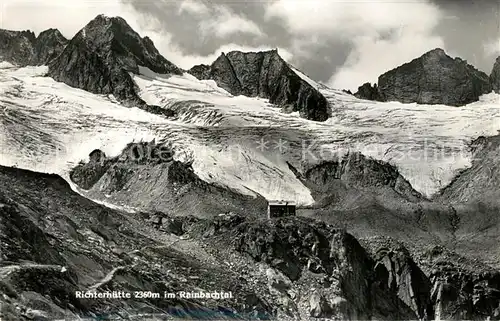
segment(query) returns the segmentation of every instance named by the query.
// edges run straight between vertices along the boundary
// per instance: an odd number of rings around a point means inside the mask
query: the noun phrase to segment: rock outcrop
[[[378,189],[388,188],[394,191],[406,199],[414,201],[420,200],[423,198],[421,194],[414,190],[410,183],[403,177],[395,167],[387,163],[367,157],[358,152],[353,152],[347,154],[335,161],[327,161],[314,166],[306,170],[302,177],[302,179],[319,187],[326,186],[331,186],[338,180],[348,187],[363,189],[365,188]]]
[[[204,251],[191,244],[191,254],[177,250],[182,241],[164,243],[167,236],[151,228],[138,216],[111,209],[93,202],[75,193],[61,177],[0,166],[0,229],[0,318],[7,321],[30,320],[122,319],[137,320],[159,320],[176,318],[197,319],[269,319],[273,309],[262,300],[262,294],[258,294],[235,272],[229,271],[223,261],[207,264],[201,261]],[[233,298],[215,298],[164,297],[165,292],[175,294],[180,292],[195,293],[233,292]],[[130,293],[129,299],[104,297],[97,299],[78,297],[77,291],[95,291],[99,293]],[[147,294],[141,297],[134,295],[135,291],[143,291]],[[6,186],[16,186],[15,190]],[[150,295],[157,292],[160,296]]]
[[[173,159],[174,152],[169,144],[157,143],[153,142],[132,143],[127,146],[118,157],[107,157],[102,151],[96,150],[91,153],[89,162],[80,164],[71,171],[69,178],[93,198],[121,203],[140,209],[145,209],[181,215],[194,215],[204,217],[211,216],[230,211],[252,215],[265,215],[267,203],[264,198],[243,195],[230,189],[203,181],[195,173],[190,162],[181,162]]]
[[[383,100],[378,89],[377,83],[372,86],[370,83],[366,83],[359,87],[358,86],[358,91],[353,95],[356,97],[362,99],[377,101],[383,101]]]
[[[448,264],[443,264],[434,271],[430,276],[433,285],[431,295],[431,299],[435,306],[435,318],[441,320],[500,320],[500,272],[496,271],[484,272],[473,272]]]
[[[414,311],[420,320],[429,320],[433,319],[434,313],[430,298],[431,288],[431,282],[413,260],[410,254],[406,248],[400,244],[392,244],[378,247],[374,255],[375,263],[375,275],[377,286],[388,291],[397,293],[399,299]]]
[[[269,220],[257,220],[232,216],[222,216],[212,221],[184,218],[183,228],[190,237],[202,237],[207,244],[218,244],[215,255],[222,258],[231,257],[231,268],[252,275],[255,284],[266,284],[273,289],[270,296],[266,297],[280,313],[276,316],[278,320],[289,320],[293,315],[295,320],[313,320],[319,318],[347,320],[394,319],[402,320],[415,319],[416,315],[397,295],[395,291],[379,288],[374,271],[374,262],[355,238],[344,230],[315,220],[302,218],[285,218]],[[214,232],[213,226],[221,227]]]
[[[470,146],[473,157],[472,166],[458,174],[450,184],[441,191],[437,199],[455,204],[463,203],[478,202],[493,205],[500,209],[500,191],[498,188],[500,185],[500,135],[489,137],[480,137],[472,142]]]
[[[280,218],[271,220],[229,213],[203,218],[189,216],[175,217],[166,213],[125,213],[99,205],[73,192],[68,184],[58,176],[0,167],[0,208],[0,239],[2,248],[0,270],[0,314],[2,320],[75,318],[88,316],[114,318],[126,315],[136,321],[152,314],[162,318],[174,317],[190,319],[315,320],[319,319],[382,320],[464,320],[500,320],[500,273],[479,262],[457,257],[435,246],[427,252],[409,251],[401,244],[383,237],[363,239],[362,243],[343,229],[320,221],[299,217]],[[77,298],[75,291],[87,290],[162,293],[230,291],[234,294],[230,299],[151,297],[122,300],[104,298],[98,300]],[[121,156],[142,165],[161,164],[161,160],[148,160],[143,157],[137,158],[136,150],[129,146],[130,156]],[[101,151],[91,153],[91,161],[106,166],[109,160]],[[187,175],[177,169],[178,180]],[[150,148],[152,154],[157,155],[158,149]],[[162,188],[171,188],[160,182]],[[150,225],[151,216],[156,223]]]
[[[234,95],[243,95],[251,97],[260,97],[269,99],[271,103],[275,104],[289,111],[298,111],[302,117],[312,120],[323,121],[329,117],[329,106],[325,97],[309,83],[303,79],[281,58],[276,50],[261,52],[247,52],[233,51],[226,54],[222,53],[211,65],[196,65],[188,71],[199,79],[212,79],[222,88]]]
[[[50,62],[60,54],[68,42],[57,29],[49,29],[42,32],[37,38],[34,33],[30,31],[12,31],[0,29],[0,60],[4,60],[21,66],[32,65],[44,65]]]
[[[139,67],[145,67],[159,74],[182,74],[181,70],[158,53],[152,41],[148,37],[142,38],[130,27],[124,19],[117,17],[108,17],[101,14],[89,23],[73,37],[58,58],[49,63],[49,75],[57,81],[63,82],[73,87],[77,87],[96,94],[113,94],[118,100],[140,106],[145,104],[136,94],[135,85],[129,73],[139,74]]]
[[[397,293],[399,298],[409,306],[418,316],[420,320],[498,320],[500,316],[500,286],[499,282],[500,272],[489,267],[482,262],[467,259],[458,255],[454,252],[439,246],[429,247],[427,251],[423,252],[413,249],[413,257],[404,245],[398,242],[387,238],[380,237],[363,240],[362,244],[366,246],[376,263],[375,268],[375,276],[377,286],[392,288]]]
[[[44,65],[50,62],[59,56],[59,55],[64,49],[68,42],[68,40],[61,34],[59,30],[55,29],[49,29],[40,33],[34,42],[33,49],[33,55],[30,61],[29,65]]]
[[[500,295],[499,272],[477,263],[480,268],[471,267],[463,257],[454,258],[434,248],[428,253],[411,254],[402,243],[383,237],[363,241],[362,245],[353,237],[343,230],[324,223],[303,218],[284,218],[269,220],[250,220],[232,216],[224,216],[208,221],[184,217],[182,225],[185,233],[194,238],[202,238],[209,245],[218,244],[217,256],[231,258],[230,269],[244,271],[245,267],[255,271],[259,269],[254,267],[255,262],[266,265],[265,271],[270,281],[269,286],[276,289],[274,295],[266,298],[275,306],[307,320],[314,318],[341,319],[366,319],[431,320],[439,319],[456,320],[497,320],[500,315]],[[254,284],[263,283],[256,272],[251,273],[255,279]]]
[[[378,78],[378,95],[371,86],[362,85],[357,93],[360,98],[388,101],[398,101],[404,103],[435,104],[442,104],[454,106],[461,106],[478,100],[479,96],[490,92],[492,88],[489,77],[460,58],[453,58],[447,55],[443,50],[438,48],[425,53],[424,55],[385,73]]]
[[[8,30],[0,29],[0,59],[16,64],[21,65],[27,65],[31,59],[33,55],[33,43],[36,38],[33,32],[29,31],[12,31]]]
[[[496,60],[493,67],[492,72],[491,70],[490,80],[492,87],[492,88],[496,93],[500,93],[500,55]]]

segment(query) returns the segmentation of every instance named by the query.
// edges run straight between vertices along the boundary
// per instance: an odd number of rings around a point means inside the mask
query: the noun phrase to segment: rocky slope
[[[436,202],[451,204],[456,214],[456,229],[455,233],[457,240],[455,246],[457,250],[468,253],[470,257],[481,257],[488,261],[495,261],[500,255],[498,245],[500,241],[500,219],[498,214],[500,210],[499,169],[500,135],[491,137],[481,137],[473,142],[471,146],[475,156],[471,167],[461,172],[450,185],[445,188],[436,198]]]
[[[342,183],[347,187],[362,189],[371,189],[375,191],[385,189],[393,191],[403,198],[413,201],[417,201],[423,199],[422,195],[413,189],[411,185],[398,171],[395,167],[387,163],[367,157],[358,152],[349,152],[336,161],[327,161],[307,169],[302,178],[307,182],[313,184],[317,187],[330,187],[338,181]]]
[[[304,319],[311,317],[369,319],[373,318],[422,319],[473,319],[496,318],[500,317],[498,271],[488,267],[485,262],[495,265],[497,239],[487,240],[481,232],[485,228],[469,221],[478,213],[469,208],[456,210],[462,205],[445,202],[431,202],[415,191],[393,166],[364,156],[358,153],[349,153],[337,161],[326,162],[313,166],[301,173],[290,165],[291,169],[312,191],[317,203],[315,208],[299,210],[300,214],[320,219],[333,225],[302,218],[268,221],[261,218],[256,220],[247,218],[263,216],[264,208],[252,215],[251,207],[232,208],[233,212],[243,215],[206,216],[209,210],[195,218],[186,215],[188,211],[175,218],[166,213],[156,213],[154,222],[159,222],[160,230],[180,236],[204,240],[210,247],[210,252],[219,259],[227,259],[233,270],[244,271],[263,284],[271,283],[278,298],[265,298],[277,311],[280,320],[291,315]],[[357,259],[348,259],[347,263],[332,263],[332,256],[322,256],[332,252],[323,249],[333,242],[329,233],[344,233],[339,230],[329,230],[335,226],[346,228],[362,240],[368,254],[358,245],[335,245],[335,248],[348,246],[347,253],[356,253]],[[91,186],[104,173],[110,174],[108,161],[102,153],[95,151],[90,156],[92,165],[93,171],[76,168],[71,177],[81,186]],[[163,150],[154,144],[141,147],[148,154],[162,154],[169,162],[174,155],[167,149]],[[267,265],[266,276],[248,272],[249,258]],[[123,167],[139,173],[125,155],[133,155],[130,145],[121,156]],[[345,265],[358,270],[359,276],[346,276],[339,267]],[[408,251],[402,243],[377,236],[382,234],[389,235],[404,242],[412,250]],[[479,252],[474,244],[482,240],[486,246]],[[205,203],[205,209],[212,207],[219,211],[223,210],[212,203]],[[486,213],[494,214],[491,207],[482,207]],[[222,194],[218,199],[220,203],[229,196]],[[348,235],[348,243],[358,243]],[[198,189],[191,184],[186,190]],[[360,283],[359,279],[368,280],[368,284]],[[168,189],[173,185],[161,184]],[[475,258],[470,260],[460,255]],[[332,269],[332,264],[340,270]]]
[[[179,217],[171,219],[160,227],[161,231],[172,231],[172,225],[177,226],[176,234],[203,241],[207,250],[217,259],[227,260],[231,270],[251,278],[255,287],[269,287],[270,293],[262,294],[274,309],[278,320],[300,319],[311,320],[318,318],[335,319],[379,320],[392,319],[406,320],[410,319],[431,320],[437,319],[464,320],[498,319],[500,315],[500,303],[498,278],[500,273],[477,262],[470,261],[438,246],[430,246],[423,251],[408,251],[403,244],[387,237],[372,237],[359,242],[343,230],[323,222],[302,218],[289,218],[268,220],[260,219],[254,220],[235,215],[225,215],[210,219],[201,219],[189,217]]]
[[[124,213],[98,205],[72,192],[67,183],[57,176],[0,167],[0,205],[1,221],[0,299],[2,320],[16,320],[88,317],[113,319],[156,320],[172,317],[192,319],[254,319],[304,320],[326,317],[365,319],[375,316],[381,319],[407,319],[413,317],[413,311],[399,300],[396,293],[375,287],[374,262],[351,235],[320,222],[305,219],[257,220],[231,215],[224,215],[209,219],[198,219],[193,217],[169,218],[180,223],[181,231],[173,234],[160,223],[155,230],[148,222],[149,213]],[[190,299],[180,298],[84,299],[76,297],[76,291],[151,291],[155,293],[186,291],[232,291],[233,299]],[[377,299],[372,301],[375,292]]]
[[[103,15],[99,15],[89,23],[72,38],[59,57],[49,64],[49,75],[57,81],[63,82],[73,87],[80,88],[93,93],[102,94],[112,94],[119,100],[135,105],[146,105],[137,95],[134,82],[128,73],[139,74],[139,67],[145,67],[159,74],[182,74],[181,70],[158,53],[152,41],[148,37],[142,38],[128,25],[124,19],[117,17],[110,18]]]
[[[412,241],[410,251],[401,243],[385,237],[363,237],[361,243],[339,226],[311,219],[297,217],[268,220],[252,214],[248,205],[240,215],[173,216],[168,212],[121,212],[98,205],[74,193],[60,177],[0,166],[0,226],[1,232],[0,291],[1,315],[4,320],[66,318],[87,316],[142,320],[146,315],[155,320],[166,315],[187,318],[229,319],[245,317],[253,319],[302,320],[331,319],[384,320],[435,319],[500,319],[500,274],[480,261],[466,259],[447,249],[428,242],[425,248]],[[107,158],[99,151],[92,152],[90,163],[81,165],[71,174],[74,180],[85,186],[96,186],[106,174],[116,181],[108,187],[121,186],[122,175],[111,176],[112,168],[121,162],[133,173],[144,174],[140,166],[169,163],[170,185],[159,182],[163,190],[183,190],[182,180],[190,181],[184,190],[201,191],[188,168],[170,159],[175,155],[167,148],[159,148],[157,144],[142,144],[148,154],[138,158],[138,145],[130,145],[120,159]],[[86,300],[75,297],[75,291],[87,289],[102,291],[152,291],[156,293],[184,291],[233,291],[233,299],[218,300],[162,299],[149,298],[126,300]],[[347,182],[359,172],[359,165],[345,164],[339,179]],[[381,164],[373,164],[366,171],[368,181],[377,181],[370,172],[385,171],[388,178],[393,174]],[[219,195],[217,203],[225,204],[233,202],[234,194]],[[216,203],[204,203],[204,210],[214,213],[218,209]],[[322,176],[315,170],[307,176],[319,184]],[[379,190],[392,184],[389,178],[378,185]],[[411,241],[420,231],[407,231]]]
[[[479,260],[493,267],[500,268],[500,252],[498,248],[500,224],[498,217],[498,184],[493,176],[498,162],[496,154],[498,145],[485,144],[491,148],[488,154],[485,149],[481,152],[492,157],[480,162],[471,168],[471,176],[467,176],[467,171],[446,189],[441,197],[430,200],[417,193],[407,181],[391,165],[353,153],[349,154],[335,162],[327,162],[311,167],[303,173],[293,169],[302,182],[310,189],[316,202],[314,206],[300,209],[298,214],[311,217],[344,227],[357,237],[364,238],[383,234],[408,243],[413,251],[422,251],[430,244],[442,246],[453,250],[462,256]],[[467,194],[467,199],[460,197]]]
[[[448,244],[454,242],[452,220],[456,213],[446,204],[437,204],[428,200],[415,190],[402,176],[395,167],[387,163],[375,160],[356,152],[347,154],[336,161],[324,162],[309,168],[303,173],[296,172],[296,176],[311,190],[316,204],[300,211],[301,215],[317,218],[336,225],[343,226],[357,237],[369,237],[383,234],[412,243],[413,247],[420,248],[428,244]]]
[[[413,244],[402,245],[404,244],[386,237],[372,237],[361,241],[375,261],[375,269],[376,277],[385,280],[381,285],[391,288],[398,293],[398,297],[412,308],[422,320],[483,320],[487,319],[496,320],[500,319],[499,292],[498,276],[500,277],[499,271],[489,268],[481,262],[470,260],[440,246],[434,246],[430,245],[422,251],[408,250]]]
[[[435,104],[441,104],[455,106],[461,106],[478,100],[479,96],[491,92],[492,87],[488,76],[461,59],[448,56],[443,50],[438,48],[430,51],[419,57],[380,76],[378,80],[378,87],[365,88],[364,84],[355,95],[361,98],[368,99],[379,98],[383,101],[398,101],[404,103]]]
[[[76,319],[77,317],[140,320],[157,320],[172,317],[219,319],[241,318],[245,316],[258,315],[265,319],[272,309],[234,272],[228,271],[223,262],[212,262],[202,249],[180,251],[187,243],[180,239],[157,231],[145,223],[144,217],[116,211],[94,203],[72,191],[67,183],[58,176],[42,174],[12,168],[0,167],[0,247],[0,317],[4,320],[33,320]],[[124,291],[132,294],[136,291],[151,291],[155,293],[186,291],[234,292],[234,299],[187,299],[180,297],[171,298],[91,299],[78,298],[75,291]]]
[[[410,183],[392,165],[366,157],[359,153],[349,153],[335,161],[323,162],[300,171],[289,163],[290,170],[311,193],[315,204],[299,209],[299,215],[320,219],[333,224],[345,227],[357,237],[368,237],[384,234],[409,243],[416,249],[421,249],[430,244],[445,246],[465,256],[478,258],[494,266],[500,266],[500,253],[495,247],[496,238],[487,240],[479,252],[467,238],[473,236],[479,241],[496,230],[499,225],[486,226],[488,217],[496,215],[498,209],[490,204],[443,200],[429,200],[413,189]],[[242,215],[257,217],[263,216],[266,210],[266,200],[260,196],[255,197],[243,195],[238,191],[202,180],[193,170],[190,163],[177,161],[174,153],[167,143],[131,143],[118,157],[108,157],[98,150],[91,152],[89,163],[82,163],[72,170],[70,178],[91,198],[144,211],[159,211],[170,215],[183,216],[211,217],[220,213],[232,212]],[[470,222],[479,209],[484,220],[476,220],[471,226]],[[482,233],[486,227],[490,233]]]
[[[323,121],[329,117],[329,108],[328,103],[324,96],[315,88],[305,80],[300,77],[278,54],[277,50],[261,52],[247,52],[233,51],[226,54],[222,53],[211,65],[196,65],[188,71],[200,80],[212,79],[221,87],[234,95],[243,95],[251,97],[269,98],[270,102],[282,107],[288,111],[298,111],[302,117],[312,120]]]
[[[12,31],[0,29],[0,60],[7,61],[21,66],[32,65],[44,65],[50,62],[60,54],[68,42],[57,29],[49,29],[41,32],[37,38],[34,33],[30,31]]]
[[[358,86],[358,91],[353,95],[357,97],[357,98],[370,100],[377,101],[383,101],[383,99],[376,84],[373,85],[373,87],[370,83],[366,83],[359,87]]]
[[[107,158],[101,151],[93,151],[90,155],[90,161],[77,166],[70,174],[71,179],[91,197],[116,204],[122,204],[143,210],[160,211],[177,215],[191,215],[206,217],[228,212],[243,213],[247,215],[264,215],[267,204],[264,198],[258,197],[245,196],[223,187],[207,183],[199,178],[194,172],[189,162],[181,162],[173,159],[174,153],[167,143],[137,143],[129,144],[118,157]]]
[[[490,82],[494,91],[497,93],[500,93],[500,55],[496,60],[494,64],[493,68],[490,75]]]
[[[498,188],[500,185],[500,165],[498,161],[500,157],[500,136],[495,136],[491,137],[480,137],[471,143],[471,148],[474,155],[471,167],[463,171],[456,177],[452,183],[442,190],[438,198],[443,201],[451,202],[455,204],[462,203],[478,202],[500,208],[500,191]]]

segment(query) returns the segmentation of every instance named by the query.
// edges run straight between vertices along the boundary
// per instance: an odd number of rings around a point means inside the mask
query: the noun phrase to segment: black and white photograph
[[[500,0],[0,0],[0,321],[209,320],[341,321],[382,320],[500,320]]]

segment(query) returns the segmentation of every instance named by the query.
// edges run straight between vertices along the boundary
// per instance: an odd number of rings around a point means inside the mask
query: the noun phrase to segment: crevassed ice
[[[300,169],[341,156],[348,150],[358,150],[365,154],[394,164],[416,189],[428,196],[449,183],[457,171],[470,165],[471,156],[466,147],[469,141],[482,135],[495,135],[500,128],[500,96],[493,94],[483,96],[480,101],[463,107],[433,106],[363,101],[339,91],[320,86],[321,91],[331,103],[333,117],[324,123],[310,121],[300,118],[298,113],[285,114],[262,98],[234,97],[211,81],[200,81],[190,75],[158,75],[145,68],[140,68],[141,75],[131,75],[138,86],[140,97],[149,103],[174,110],[177,116],[170,120],[133,108],[124,108],[112,97],[95,95],[65,85],[43,76],[47,67],[16,68],[10,65],[0,64],[0,89],[1,109],[0,142],[1,146],[0,163],[46,172],[58,173],[67,178],[68,170],[81,160],[85,160],[91,151],[98,148],[110,155],[118,155],[128,142],[167,139],[173,143],[181,160],[184,154],[194,156],[194,170],[204,180],[225,185],[249,195],[260,194],[269,199],[295,199],[300,205],[313,203],[310,191],[296,178],[289,168],[287,162]]]

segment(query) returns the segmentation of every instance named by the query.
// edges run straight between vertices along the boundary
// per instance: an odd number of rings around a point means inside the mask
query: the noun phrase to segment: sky
[[[69,39],[98,14],[123,17],[142,36],[149,36],[163,56],[182,68],[187,69],[198,63],[211,63],[220,53],[233,50],[254,51],[277,48],[282,57],[312,78],[335,88],[355,90],[365,82],[376,82],[379,75],[438,47],[443,48],[451,57],[459,56],[489,75],[495,60],[500,54],[500,0],[467,1],[463,0],[407,0],[403,1],[371,0],[268,0],[250,1],[228,0],[0,0],[0,28],[15,30],[32,30],[37,33],[49,28],[57,28]]]

